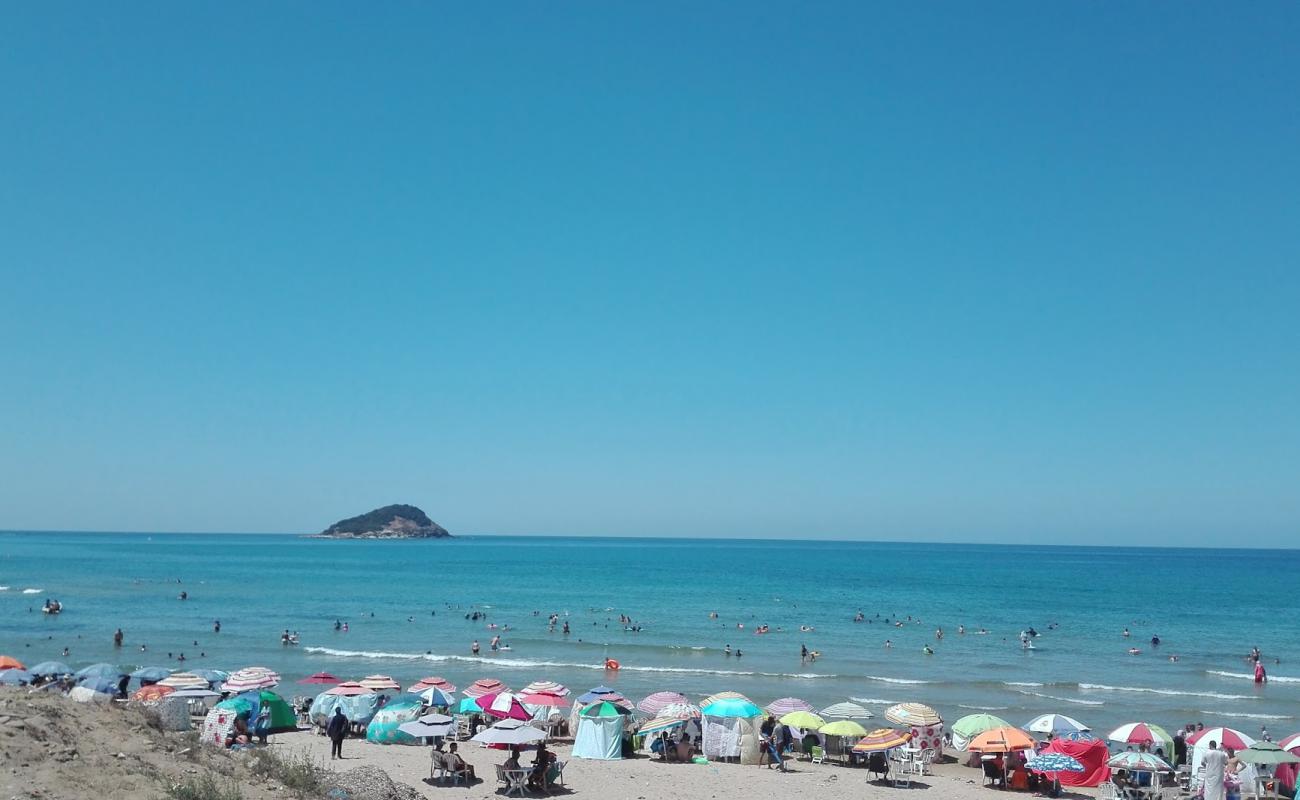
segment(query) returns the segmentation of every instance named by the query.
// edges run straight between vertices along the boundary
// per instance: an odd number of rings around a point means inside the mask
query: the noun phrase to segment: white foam
[[[45,590],[38,588],[27,588],[22,590],[22,594],[28,595],[39,594]]]
[[[860,704],[865,704],[887,706],[893,705],[902,701],[873,698],[867,698],[851,696],[849,699]]]
[[[1217,710],[1200,710],[1199,713],[1208,716],[1229,717],[1236,718],[1266,720],[1289,720],[1295,718],[1287,715],[1255,714]]]
[[[904,685],[912,685],[929,684],[933,681],[913,679],[905,679],[868,675],[864,677],[868,680],[886,683]]]
[[[352,651],[313,646],[304,648],[304,652],[343,658],[360,658],[381,660],[400,660],[486,664],[505,669],[532,669],[540,667],[586,669],[605,672],[603,663],[598,664],[473,656],[446,655],[415,653],[400,653],[376,651]],[[840,677],[833,674],[796,673],[778,673],[754,671],[719,670],[673,667],[649,667],[631,666],[623,664],[620,671],[681,674],[748,676],[793,679],[823,679]]]
[[[1067,698],[1051,695],[1044,693],[1022,689],[1017,691],[1022,694],[1062,702],[1078,705],[1091,706],[1099,706],[1104,705],[1104,701],[1096,700],[1098,701]]]
[[[983,706],[959,704],[958,707],[964,709],[980,711],[995,711],[1008,710],[1010,707],[1002,706],[996,706],[992,707],[988,706]]]
[[[1254,674],[1238,673],[1216,670],[1206,670],[1207,674],[1230,678],[1254,681]],[[1267,681],[1277,683],[1300,683],[1300,678],[1283,676],[1267,675]]]
[[[1126,692],[1133,693],[1146,693],[1167,696],[1185,696],[1229,700],[1254,700],[1259,698],[1253,696],[1224,694],[1213,692],[1184,691],[1168,689],[1160,689],[1141,687],[1113,686],[1096,684],[1081,683],[1077,685],[1081,690]]]
[[[1040,682],[1026,682],[1008,681],[1003,683],[1002,685],[1016,687],[1042,687],[1044,684]]]
[[[0,586],[0,591],[8,591],[10,587],[8,586]]]

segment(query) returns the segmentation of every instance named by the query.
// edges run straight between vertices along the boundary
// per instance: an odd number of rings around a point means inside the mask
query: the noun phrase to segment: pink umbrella
[[[678,693],[667,691],[661,691],[648,696],[637,703],[636,708],[652,716],[657,716],[662,709],[670,705],[688,703],[687,697]]]
[[[563,685],[553,681],[540,680],[530,683],[521,690],[520,694],[544,694],[565,697],[570,694],[570,690]]]
[[[566,698],[554,694],[533,692],[531,693],[520,693],[519,697],[521,701],[527,704],[535,706],[564,707],[570,704]]]
[[[1227,747],[1237,750],[1243,750],[1254,744],[1256,740],[1236,730],[1229,728],[1218,727],[1214,728],[1207,728],[1190,735],[1186,740],[1188,745],[1194,745],[1202,739],[1217,742],[1220,747]]]
[[[508,687],[500,680],[493,678],[480,678],[468,686],[463,690],[463,694],[471,698],[476,698],[484,695],[497,693],[505,691],[509,691]]]
[[[314,684],[329,685],[341,683],[341,680],[329,673],[323,672],[318,672],[297,682],[300,684]]]
[[[1284,750],[1291,751],[1296,749],[1300,749],[1300,733],[1297,733],[1282,740],[1278,745]]]
[[[339,696],[354,696],[374,693],[372,690],[356,682],[344,682],[324,692],[323,694]]]
[[[446,679],[439,676],[431,676],[420,679],[406,691],[417,694],[429,688],[437,688],[450,695],[457,690],[456,686]]]
[[[475,703],[489,715],[500,718],[524,721],[531,720],[532,714],[523,706],[518,696],[507,691],[503,691],[484,695],[475,698]]]
[[[786,697],[773,701],[765,709],[778,718],[792,712],[799,711],[806,711],[810,712],[814,711],[814,707],[802,699],[790,697]]]

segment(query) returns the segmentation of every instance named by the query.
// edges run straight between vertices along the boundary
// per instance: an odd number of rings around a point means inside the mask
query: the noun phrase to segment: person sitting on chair
[[[468,784],[476,780],[475,772],[473,766],[469,765],[457,752],[457,743],[453,742],[448,746],[448,751],[443,760],[446,769],[455,774],[463,774]]]
[[[544,790],[547,783],[547,774],[553,759],[552,755],[546,749],[544,743],[539,743],[536,755],[528,781],[528,788],[535,790]]]

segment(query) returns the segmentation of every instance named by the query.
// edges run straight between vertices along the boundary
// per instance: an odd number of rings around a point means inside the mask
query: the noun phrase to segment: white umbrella
[[[280,676],[268,668],[260,667],[249,667],[230,674],[222,686],[223,691],[234,693],[238,693],[246,691],[272,688],[280,683]]]
[[[827,707],[819,712],[819,716],[830,719],[869,719],[873,716],[871,712],[859,704],[851,702],[842,702]]]
[[[522,745],[535,743],[546,740],[546,733],[518,720],[506,719],[482,730],[470,739],[483,744]]]
[[[405,723],[399,726],[398,730],[416,737],[444,737],[449,735],[454,728],[455,724],[453,717],[435,713],[426,715],[415,721]]]
[[[210,686],[209,681],[195,674],[187,672],[177,672],[158,682],[158,685],[171,687],[175,689],[209,689]]]
[[[1068,716],[1059,714],[1044,714],[1032,720],[1024,726],[1024,730],[1058,736],[1064,734],[1091,731],[1089,727]]]

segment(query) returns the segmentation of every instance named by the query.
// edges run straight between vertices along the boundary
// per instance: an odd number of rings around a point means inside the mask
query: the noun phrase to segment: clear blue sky
[[[1300,5],[1286,3],[506,3],[160,3],[10,3],[0,47],[0,528],[305,532],[387,502],[415,502],[454,532],[825,537],[1171,544],[1294,544],[1300,525]]]

